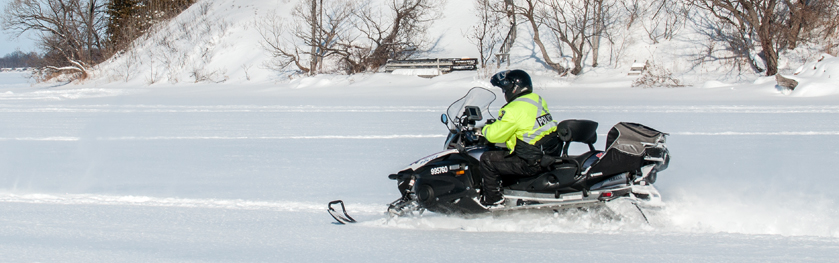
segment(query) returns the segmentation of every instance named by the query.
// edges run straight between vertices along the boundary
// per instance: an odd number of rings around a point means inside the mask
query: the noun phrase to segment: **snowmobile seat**
[[[573,188],[578,187],[581,183],[583,178],[581,173],[586,168],[597,162],[600,158],[595,156],[603,152],[594,150],[586,152],[580,155],[571,155],[561,158],[559,162],[552,164],[547,171],[533,177],[517,178],[511,180],[511,184],[506,186],[510,189],[517,190],[554,193],[563,189],[577,191],[582,190]]]
[[[594,144],[597,140],[596,130],[598,126],[597,122],[589,120],[584,120],[570,119],[561,121],[557,126],[557,134],[562,144],[561,152],[559,158],[556,158],[558,164],[569,163],[575,165],[577,172],[582,171],[587,160],[593,155],[597,153],[594,147]],[[570,155],[567,153],[572,142],[578,142],[586,144],[589,146],[589,151],[579,155]]]
[[[582,166],[580,168],[584,169],[589,166],[593,164],[594,164],[597,159],[591,159],[591,157],[599,153],[602,153],[603,151],[594,150],[592,151],[588,151],[582,154],[578,155],[570,155],[566,158],[572,159]]]
[[[576,175],[578,172],[576,165],[570,163],[556,164],[552,170],[533,177],[521,178],[514,179],[510,185],[503,185],[512,190],[530,191],[537,192],[554,192],[560,189],[574,185],[577,181],[578,177]]]
[[[556,192],[565,189],[577,191],[582,189],[571,189],[580,186],[583,179],[581,172],[599,160],[597,155],[603,151],[589,151],[583,154],[567,156],[563,161],[553,164],[550,169],[534,177],[518,178],[511,180],[512,184],[507,187],[513,190],[517,190],[543,192]]]
[[[561,157],[568,157],[568,149],[572,141],[573,142],[579,142],[587,144],[591,152],[595,151],[594,144],[597,140],[596,130],[598,126],[597,122],[589,120],[584,120],[570,119],[561,121],[557,126],[557,133],[560,140],[563,144],[561,153]]]
[[[556,161],[551,164],[547,172],[532,177],[515,179],[508,187],[513,190],[536,191],[554,192],[560,189],[566,188],[576,184],[581,179],[580,174],[584,168],[593,163],[592,156],[601,152],[595,150],[594,145],[597,140],[596,130],[599,123],[589,120],[581,120],[571,119],[562,121],[557,125],[557,135],[562,144],[561,152],[559,157],[555,157]],[[588,144],[590,151],[578,155],[569,155],[568,152],[569,147],[572,142],[578,142]]]

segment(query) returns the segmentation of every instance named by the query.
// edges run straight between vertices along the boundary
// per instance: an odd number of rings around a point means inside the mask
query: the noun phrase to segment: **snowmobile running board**
[[[596,200],[579,200],[581,201],[576,201],[561,203],[556,203],[538,204],[519,206],[505,207],[503,206],[495,208],[487,208],[488,211],[495,214],[509,212],[528,210],[533,210],[552,209],[555,211],[558,209],[563,209],[587,207],[604,205],[607,202]],[[646,214],[637,202],[632,201],[631,204],[637,209],[644,221],[648,224],[651,224]]]
[[[349,216],[346,211],[345,206],[342,200],[334,200],[336,201],[329,202],[328,205],[328,210],[327,210],[332,217],[336,220],[338,224],[356,223],[356,220]],[[336,204],[340,204],[341,208],[343,214],[340,213],[331,206],[335,205]]]

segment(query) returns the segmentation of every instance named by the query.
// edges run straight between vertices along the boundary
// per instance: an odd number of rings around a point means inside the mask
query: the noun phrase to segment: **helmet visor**
[[[508,69],[507,71],[503,71],[495,74],[491,79],[490,83],[494,86],[501,88],[504,93],[511,91],[514,85],[514,84],[511,80],[507,78],[507,73],[511,72]]]

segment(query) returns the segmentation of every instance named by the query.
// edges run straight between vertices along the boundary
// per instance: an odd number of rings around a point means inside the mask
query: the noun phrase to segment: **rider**
[[[499,176],[509,178],[533,176],[542,171],[541,161],[544,153],[557,154],[562,146],[556,134],[557,124],[552,118],[548,110],[546,101],[532,91],[533,89],[530,77],[524,70],[507,70],[495,74],[491,79],[491,84],[502,89],[507,103],[500,109],[497,121],[489,120],[482,130],[483,136],[491,143],[505,143],[509,151],[488,151],[482,154],[480,161],[480,169],[483,181],[481,204],[485,206],[494,206],[503,204],[504,199],[500,192]]]

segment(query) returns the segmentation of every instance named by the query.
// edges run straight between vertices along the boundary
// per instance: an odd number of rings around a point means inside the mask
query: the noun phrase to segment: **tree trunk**
[[[763,8],[763,15],[760,19],[760,23],[758,29],[758,36],[760,40],[764,60],[766,68],[766,76],[772,76],[776,74],[778,70],[778,55],[774,44],[772,30],[774,10],[777,2],[773,0],[770,0],[766,5],[758,8]]]
[[[574,41],[570,41],[569,43],[573,53],[572,58],[574,64],[574,68],[570,72],[571,74],[576,75],[581,74],[583,67],[583,60],[584,56],[583,52],[585,41],[581,39],[579,41],[579,45],[574,45]]]
[[[764,40],[765,38],[761,36],[761,44],[763,51],[763,58],[765,63],[766,69],[766,76],[771,76],[777,74],[778,70],[778,54],[774,47],[773,43],[772,43],[771,39]]]
[[[594,33],[591,46],[592,46],[592,67],[597,67],[599,63],[598,62],[599,51],[600,45],[600,39],[602,34],[603,28],[603,13],[602,15],[603,7],[603,0],[596,0],[594,8],[595,8],[594,21]]]
[[[553,62],[544,45],[541,40],[539,31],[538,26],[532,13],[534,8],[531,3],[530,10],[530,14],[525,14],[525,15],[529,21],[531,26],[533,30],[533,39],[536,44],[539,48],[545,62],[549,66],[554,70],[561,74],[568,70],[564,68],[564,67],[558,64]]]
[[[327,41],[322,32],[324,31],[318,30],[318,39],[321,41],[318,43],[319,51],[318,49],[317,63],[316,61],[318,67],[317,70],[318,73],[322,72],[323,64],[324,57],[326,52],[325,49],[327,49]],[[317,21],[318,27],[322,28],[324,27],[323,18],[323,0],[319,0],[318,11],[318,16]]]
[[[90,63],[94,63],[93,55],[92,51],[94,43],[93,42],[94,19],[95,11],[95,0],[91,0],[88,7],[87,34],[87,57],[86,62]]]
[[[317,62],[318,62],[317,47],[318,43],[317,32],[318,25],[317,20],[317,9],[318,5],[316,0],[311,0],[311,14],[310,18],[311,28],[311,44],[310,63],[309,70],[310,68],[309,75],[311,76],[316,74]]]
[[[790,24],[786,35],[787,45],[788,50],[794,50],[797,46],[797,40],[798,40],[804,18],[801,16],[803,15],[800,9],[791,5],[789,6],[790,10]]]
[[[371,60],[369,63],[365,63],[371,68],[378,68],[386,64],[388,59],[388,53],[391,52],[401,28],[405,15],[413,11],[419,3],[417,1],[417,5],[403,9],[399,9],[399,7],[394,7],[396,13],[392,27],[388,35],[384,38],[378,44],[370,56]]]

